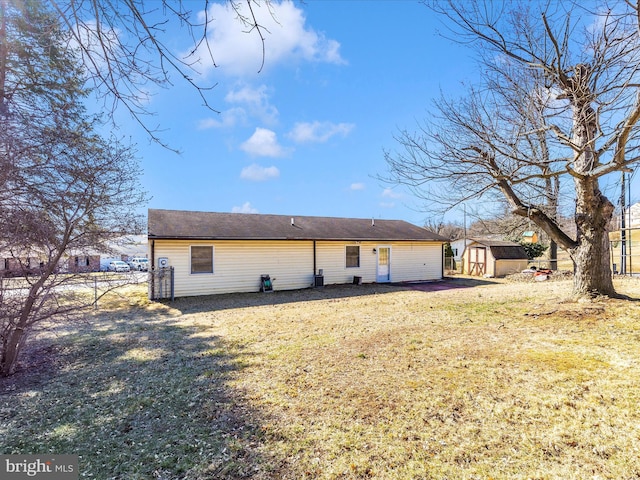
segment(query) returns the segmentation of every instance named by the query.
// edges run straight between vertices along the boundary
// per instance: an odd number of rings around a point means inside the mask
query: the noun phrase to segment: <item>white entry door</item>
[[[390,247],[378,247],[377,252],[377,256],[378,260],[377,265],[377,283],[387,282],[391,282],[390,267]]]

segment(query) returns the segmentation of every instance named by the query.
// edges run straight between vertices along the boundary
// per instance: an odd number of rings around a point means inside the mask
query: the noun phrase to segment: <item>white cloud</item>
[[[247,153],[253,156],[272,157],[280,157],[285,156],[288,152],[278,142],[276,133],[268,129],[258,127],[253,134],[248,140],[241,144],[240,148]]]
[[[347,136],[355,126],[354,124],[346,123],[335,124],[331,122],[323,122],[315,121],[313,122],[304,122],[296,123],[291,131],[287,136],[297,143],[322,143],[327,141],[332,137],[336,135]]]
[[[241,206],[233,206],[231,212],[234,213],[259,213],[259,211],[255,208],[251,206],[250,202],[246,202]]]
[[[251,105],[260,105],[268,102],[267,86],[265,85],[255,88],[245,84],[242,84],[238,89],[229,91],[225,97],[225,101],[232,103],[239,103]]]
[[[221,113],[218,118],[209,117],[198,122],[198,129],[203,130],[213,128],[222,128],[226,127],[228,128],[240,125],[245,124],[247,119],[247,112],[242,108],[232,108]]]
[[[243,179],[253,181],[265,181],[270,179],[279,177],[280,173],[278,168],[274,166],[268,167],[264,167],[257,164],[253,164],[249,166],[242,169],[240,176]]]
[[[229,91],[225,97],[226,102],[233,104],[241,105],[247,112],[249,116],[259,119],[262,123],[271,124],[275,124],[277,120],[279,113],[276,107],[270,104],[270,96],[268,87],[265,84],[255,88],[245,84],[241,84],[237,89]]]
[[[402,198],[402,194],[394,192],[391,188],[388,188],[384,189],[381,195],[381,196],[385,198],[396,199]]]
[[[365,189],[365,185],[362,183],[352,183],[350,186],[350,190],[356,191],[359,190],[363,190]]]
[[[393,200],[403,198],[403,194],[395,192],[390,188],[387,188],[382,191],[381,196],[390,201],[383,201],[378,204],[384,208],[395,208],[397,203]]]
[[[303,10],[291,1],[252,2],[252,11],[261,27],[261,32],[265,38],[264,43],[264,67],[263,65],[263,46],[258,32],[248,25],[244,25],[239,17],[252,18],[245,2],[236,2],[238,13],[233,9],[229,2],[212,4],[206,16],[203,11],[199,15],[201,21],[210,20],[208,45],[203,44],[188,61],[192,61],[194,56],[207,71],[214,67],[209,55],[208,47],[212,50],[215,63],[224,74],[236,76],[243,76],[257,73],[261,68],[267,68],[296,59],[302,59],[306,61],[340,64],[346,63],[339,53],[340,44],[307,26]]]
[[[262,123],[269,125],[273,125],[277,123],[279,113],[276,107],[270,104],[270,99],[269,88],[265,85],[255,87],[242,83],[237,86],[237,88],[230,90],[225,97],[225,101],[233,106],[227,110],[223,111],[218,117],[210,117],[199,122],[199,129],[234,127],[238,125],[247,125],[250,118],[258,119]]]

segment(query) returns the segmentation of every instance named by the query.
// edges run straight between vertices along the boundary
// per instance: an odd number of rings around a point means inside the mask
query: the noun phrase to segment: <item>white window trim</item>
[[[215,246],[210,244],[200,245],[189,245],[189,275],[215,275]],[[210,247],[211,249],[212,255],[211,272],[193,272],[192,267],[192,247]]]

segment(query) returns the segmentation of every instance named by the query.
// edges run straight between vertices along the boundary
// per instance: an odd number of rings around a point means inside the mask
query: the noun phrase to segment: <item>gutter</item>
[[[424,242],[439,243],[443,244],[448,242],[446,240],[415,238],[391,238],[387,237],[373,238],[342,238],[296,237],[223,237],[201,236],[155,236],[148,237],[150,241],[154,239],[163,240],[180,240],[185,241],[189,240],[210,241],[315,241],[335,241],[358,242]]]

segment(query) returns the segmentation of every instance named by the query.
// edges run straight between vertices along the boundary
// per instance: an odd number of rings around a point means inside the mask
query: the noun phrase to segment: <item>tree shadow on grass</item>
[[[163,300],[162,303],[185,314],[190,313],[210,312],[230,309],[255,307],[325,300],[332,300],[355,297],[380,295],[405,290],[429,292],[465,288],[471,288],[486,285],[499,284],[499,282],[485,279],[447,277],[441,280],[417,282],[350,284],[327,285],[322,287],[291,290],[274,291],[261,293],[243,293],[223,294],[176,298],[174,301]]]
[[[58,342],[55,362],[38,365],[21,375],[0,380],[0,451],[6,454],[24,454],[47,453],[80,455],[80,476],[101,479],[210,479],[271,478],[278,461],[264,457],[262,449],[264,418],[243,399],[243,393],[231,385],[237,375],[254,360],[242,345],[226,342],[220,337],[204,336],[196,329],[170,323],[166,320],[115,319],[106,314]]]
[[[394,284],[405,288],[427,292],[439,291],[457,289],[472,288],[481,286],[496,285],[503,283],[495,280],[479,277],[467,277],[445,277],[442,281],[426,282],[409,282]]]

